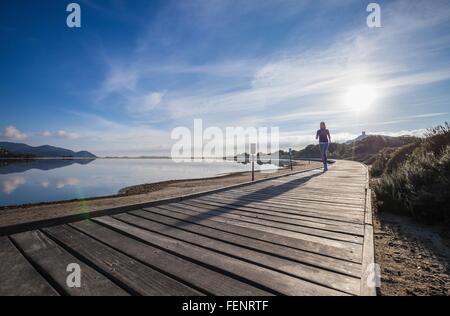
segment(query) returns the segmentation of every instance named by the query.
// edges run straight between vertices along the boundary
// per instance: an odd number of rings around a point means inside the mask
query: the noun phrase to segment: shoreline
[[[119,190],[117,194],[83,199],[79,199],[18,205],[0,207],[0,229],[9,226],[43,220],[54,219],[61,217],[94,211],[103,210],[130,205],[148,202],[162,199],[171,198],[217,189],[223,187],[250,181],[251,172],[246,171],[205,178],[178,180],[172,180],[154,183],[147,183],[126,187]],[[288,168],[282,168],[270,173],[258,171],[255,172],[255,180],[259,180],[281,175],[287,175],[291,173],[320,167],[320,163],[314,162],[295,162],[293,171]]]

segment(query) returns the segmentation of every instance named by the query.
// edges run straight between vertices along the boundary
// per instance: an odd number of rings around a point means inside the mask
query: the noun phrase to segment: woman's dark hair
[[[321,130],[322,128],[325,129],[326,129],[326,125],[325,122],[321,122],[320,125]]]

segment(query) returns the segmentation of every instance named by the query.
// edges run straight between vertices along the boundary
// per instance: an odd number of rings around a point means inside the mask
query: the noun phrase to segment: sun
[[[360,112],[368,110],[372,104],[373,104],[377,97],[375,89],[371,85],[361,84],[360,85],[356,85],[350,88],[344,97],[344,105],[348,107],[350,110]]]

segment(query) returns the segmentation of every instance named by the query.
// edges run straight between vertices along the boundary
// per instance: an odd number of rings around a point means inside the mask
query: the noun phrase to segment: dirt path
[[[407,296],[450,295],[450,250],[448,240],[442,237],[443,229],[438,227],[433,227],[422,225],[408,218],[389,213],[379,213],[375,211],[375,243],[376,261],[381,267],[381,286],[379,294],[389,296]]]

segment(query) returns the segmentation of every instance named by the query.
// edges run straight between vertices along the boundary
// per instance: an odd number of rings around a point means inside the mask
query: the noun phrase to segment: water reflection
[[[66,167],[75,164],[86,165],[94,161],[96,159],[47,159],[25,160],[6,160],[0,160],[0,174],[22,173],[32,169],[47,171],[53,169]]]
[[[8,195],[12,194],[17,188],[26,183],[26,179],[22,176],[12,176],[14,177],[9,177],[5,179],[2,183],[2,192]]]
[[[81,180],[71,177],[73,178],[60,179],[52,181],[50,180],[44,180],[39,182],[38,185],[42,188],[46,189],[51,188],[62,189],[69,186],[77,186],[81,184]],[[15,191],[21,186],[26,184],[27,182],[26,178],[22,176],[8,176],[1,182],[2,186],[2,192],[8,195],[10,195]]]
[[[55,187],[58,189],[61,189],[67,186],[75,186],[80,185],[80,180],[76,178],[68,178],[66,179],[58,180],[56,183]]]
[[[12,205],[79,199],[91,197],[106,196],[118,193],[120,189],[134,185],[146,183],[153,183],[162,181],[205,178],[237,172],[251,171],[251,165],[246,165],[231,161],[219,160],[215,162],[208,162],[201,160],[183,163],[176,163],[169,159],[154,159],[101,159],[89,160],[85,159],[69,160],[58,159],[49,160],[11,161],[0,160],[0,207]],[[258,170],[277,169],[272,165],[262,165],[256,164],[254,169]]]

